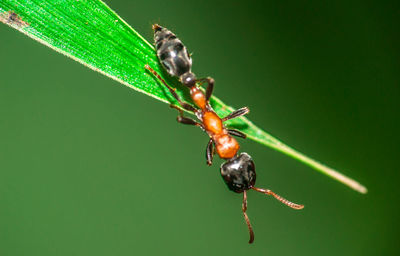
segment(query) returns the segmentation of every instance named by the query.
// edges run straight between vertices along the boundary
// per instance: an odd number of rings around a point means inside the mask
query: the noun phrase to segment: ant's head
[[[196,77],[194,73],[190,72],[187,72],[183,74],[180,77],[180,81],[185,85],[188,87],[193,87],[196,83]]]
[[[246,212],[247,208],[247,190],[251,189],[264,194],[273,196],[276,199],[282,203],[294,209],[301,209],[305,206],[291,202],[268,189],[265,189],[254,187],[256,179],[255,165],[251,157],[246,153],[241,153],[241,154],[232,158],[227,160],[224,164],[221,165],[221,174],[223,178],[229,189],[237,193],[243,193],[243,198],[242,209],[244,216],[246,222],[248,227],[250,236],[249,243],[252,243],[254,240],[254,233],[248,217]]]
[[[222,177],[230,190],[239,193],[251,189],[255,184],[256,178],[255,165],[251,157],[246,153],[241,153],[241,154],[232,158],[227,160],[224,164],[222,164],[220,169]]]

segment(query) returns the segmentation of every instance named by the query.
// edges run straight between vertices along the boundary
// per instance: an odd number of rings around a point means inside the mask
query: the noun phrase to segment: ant
[[[254,187],[256,179],[255,165],[249,154],[243,152],[238,155],[239,148],[239,144],[233,136],[246,138],[245,134],[237,130],[226,128],[223,122],[235,118],[242,116],[248,113],[249,109],[245,107],[239,109],[222,118],[217,115],[209,103],[210,98],[212,94],[215,80],[210,77],[197,79],[194,73],[191,72],[192,62],[191,58],[186,48],[178,38],[171,31],[156,24],[152,26],[154,33],[154,37],[157,55],[162,65],[169,74],[174,77],[178,77],[180,82],[190,89],[190,95],[197,108],[187,103],[182,101],[173,88],[171,88],[159,74],[148,65],[146,63],[145,68],[149,71],[163,83],[175,99],[178,101],[182,108],[194,114],[199,121],[183,116],[183,111],[175,105],[170,106],[180,111],[176,121],[183,124],[198,126],[207,133],[210,138],[206,148],[206,156],[207,164],[211,166],[215,152],[222,158],[227,161],[220,166],[221,175],[229,189],[237,193],[243,193],[242,211],[249,230],[250,236],[249,243],[254,242],[254,233],[246,212],[247,208],[247,190],[251,189],[272,196],[284,204],[294,209],[301,209],[305,206],[290,202],[268,189]],[[203,84],[205,81],[208,85],[204,94],[196,83]]]

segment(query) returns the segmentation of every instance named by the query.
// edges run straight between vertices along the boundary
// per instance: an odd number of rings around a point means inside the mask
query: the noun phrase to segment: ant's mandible
[[[178,77],[181,83],[189,88],[191,97],[197,108],[187,103],[182,101],[173,88],[170,87],[159,74],[148,65],[144,67],[149,71],[163,83],[172,95],[179,103],[183,109],[193,113],[197,117],[200,122],[194,120],[190,118],[183,116],[183,111],[176,106],[170,105],[179,111],[179,115],[176,120],[182,124],[198,126],[207,133],[210,138],[206,148],[206,157],[208,166],[212,164],[213,157],[216,151],[220,158],[227,161],[220,166],[221,175],[230,190],[239,193],[243,193],[242,211],[249,230],[250,236],[249,243],[254,242],[254,233],[248,217],[246,213],[247,207],[247,190],[251,189],[272,196],[284,204],[294,209],[301,209],[305,206],[290,202],[268,189],[254,187],[256,179],[255,165],[249,154],[242,152],[238,156],[239,144],[233,136],[246,138],[245,134],[237,130],[226,128],[223,122],[246,114],[250,111],[246,106],[239,109],[222,118],[219,117],[212,108],[209,102],[214,86],[214,79],[209,77],[199,79],[191,72],[192,62],[191,58],[186,48],[178,38],[171,31],[156,24],[153,25],[155,45],[157,51],[157,55],[162,65],[171,76]],[[205,81],[208,84],[205,95],[196,83],[203,84]]]

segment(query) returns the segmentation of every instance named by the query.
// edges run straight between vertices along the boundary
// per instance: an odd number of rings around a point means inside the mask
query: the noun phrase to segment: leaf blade
[[[168,76],[161,68],[153,47],[131,27],[103,2],[98,0],[79,1],[71,0],[48,1],[30,0],[5,0],[0,3],[0,21],[16,29],[37,41],[75,60],[97,72],[101,73],[133,89],[166,103],[178,104],[165,90],[158,80],[157,80],[143,68],[147,63],[164,78],[169,84],[178,88],[177,94],[186,100],[190,101],[186,90],[178,90],[183,88],[175,79]],[[367,189],[356,181],[310,158],[288,146],[256,126],[244,116],[230,121],[228,125],[232,126],[247,134],[248,138],[279,151],[300,161],[361,193],[366,193]],[[211,104],[220,116],[225,116],[234,110],[213,95]]]

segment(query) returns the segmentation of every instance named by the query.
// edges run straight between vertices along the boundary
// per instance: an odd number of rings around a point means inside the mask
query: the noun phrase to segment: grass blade
[[[177,81],[165,74],[160,66],[153,47],[104,3],[99,0],[78,1],[74,0],[45,1],[39,0],[1,0],[0,5],[0,21],[16,29],[37,41],[81,63],[86,66],[111,78],[133,89],[166,103],[176,103],[174,99],[168,94],[163,86],[150,74],[143,68],[146,64],[150,65],[154,70],[161,74],[168,84],[177,88],[178,95],[190,102],[187,92]],[[232,126],[246,134],[251,139],[288,155],[306,164],[324,174],[344,184],[361,193],[366,193],[367,189],[356,181],[310,158],[286,145],[256,126],[245,117],[241,117],[230,121],[228,125]],[[211,104],[220,116],[225,116],[234,109],[213,96],[211,100]]]

